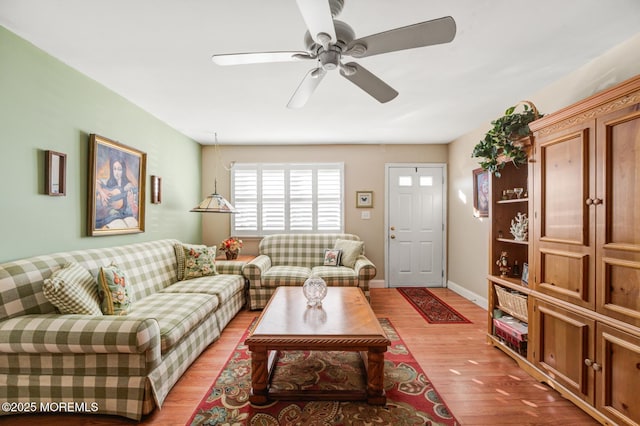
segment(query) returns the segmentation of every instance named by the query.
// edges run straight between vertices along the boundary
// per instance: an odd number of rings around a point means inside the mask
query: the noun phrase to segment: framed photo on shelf
[[[522,268],[522,279],[521,277],[522,283],[526,286],[528,286],[528,278],[529,272],[528,263],[523,263]]]
[[[359,208],[372,208],[373,206],[373,192],[371,191],[357,191],[356,194],[356,207]]]
[[[145,206],[146,153],[127,146],[98,135],[90,134],[89,154],[88,235],[93,236],[113,235],[144,232]]]
[[[475,217],[488,217],[489,209],[489,173],[481,168],[473,169],[473,192],[474,214]]]

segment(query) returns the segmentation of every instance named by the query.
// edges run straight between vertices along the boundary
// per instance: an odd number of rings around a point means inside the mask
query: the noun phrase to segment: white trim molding
[[[447,283],[447,287],[451,290],[463,297],[467,299],[477,305],[486,310],[488,309],[488,300],[484,297],[472,292],[469,290],[449,280]]]

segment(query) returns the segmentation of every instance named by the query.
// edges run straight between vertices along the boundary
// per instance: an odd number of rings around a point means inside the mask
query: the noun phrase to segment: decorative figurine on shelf
[[[222,241],[219,250],[225,252],[226,257],[228,260],[237,259],[239,252],[243,245],[243,241],[234,237],[230,237]]]
[[[512,218],[510,231],[516,241],[524,241],[527,239],[528,231],[528,218],[526,213],[518,212],[514,220]]]
[[[508,265],[508,255],[506,251],[502,251],[500,256],[498,260],[496,261],[496,265],[498,265],[500,272],[500,276],[502,277],[506,277],[509,272],[510,268]]]
[[[512,276],[516,277],[520,277],[521,271],[517,260],[515,260],[512,269]]]
[[[514,187],[514,192],[516,196],[517,199],[521,199],[524,191],[524,188],[520,187],[516,187],[515,189]]]

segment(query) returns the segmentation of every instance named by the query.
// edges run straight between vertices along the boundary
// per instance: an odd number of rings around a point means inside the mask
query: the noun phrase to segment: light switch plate
[[[370,219],[371,217],[370,211],[362,211],[361,214],[361,219]]]

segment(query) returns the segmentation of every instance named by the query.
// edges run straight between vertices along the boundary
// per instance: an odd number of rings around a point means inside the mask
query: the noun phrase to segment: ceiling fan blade
[[[380,102],[385,103],[392,100],[398,95],[397,91],[363,67],[354,62],[351,62],[344,65],[340,72],[341,75],[359,87]]]
[[[236,65],[262,63],[295,61],[309,59],[314,59],[316,58],[305,51],[275,51],[271,52],[240,53],[226,54],[215,54],[211,57],[213,62],[219,65]]]
[[[333,19],[330,7],[328,0],[297,0],[297,3],[306,25],[313,40],[322,45],[326,44],[322,37],[318,37],[318,34],[323,33],[329,36],[333,42],[337,41]]]
[[[371,56],[383,53],[428,46],[451,42],[454,38],[456,33],[456,23],[451,16],[445,17],[408,26],[398,28],[357,39],[352,41],[347,48],[346,54],[359,58]],[[362,54],[361,45],[366,49]]]
[[[323,68],[319,67],[311,70],[307,73],[295,91],[287,105],[288,108],[295,109],[300,108],[304,106],[326,74],[326,72]]]

